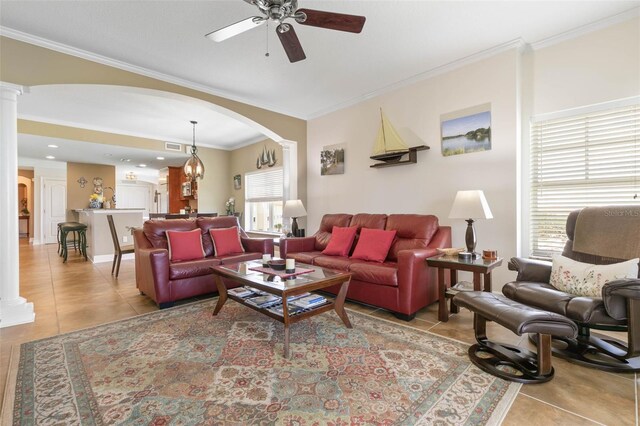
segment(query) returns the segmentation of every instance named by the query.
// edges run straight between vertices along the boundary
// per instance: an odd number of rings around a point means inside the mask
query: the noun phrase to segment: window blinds
[[[534,122],[531,129],[531,193],[530,212],[531,216],[530,231],[531,257],[548,258],[553,254],[562,252],[566,239],[565,225],[567,215],[573,210],[588,206],[640,204],[640,105],[633,105],[571,117],[546,121]]]
[[[283,168],[262,172],[247,174],[245,178],[245,202],[280,201],[283,199]]]

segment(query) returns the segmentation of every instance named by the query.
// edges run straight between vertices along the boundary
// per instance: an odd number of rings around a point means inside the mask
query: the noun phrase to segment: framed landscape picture
[[[491,150],[491,104],[484,104],[479,106],[448,114],[441,116],[441,144],[443,156],[449,156]]]
[[[345,150],[343,144],[338,144],[340,145],[325,146],[321,152],[321,175],[331,175],[344,174],[344,160]]]

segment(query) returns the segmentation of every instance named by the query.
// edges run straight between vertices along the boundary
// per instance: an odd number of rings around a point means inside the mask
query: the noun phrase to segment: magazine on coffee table
[[[247,302],[256,306],[264,308],[280,303],[281,303],[281,298],[277,296],[271,295],[266,295],[264,296],[259,296],[245,299]]]

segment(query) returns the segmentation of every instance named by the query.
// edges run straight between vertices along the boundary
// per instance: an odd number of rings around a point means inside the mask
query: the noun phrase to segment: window
[[[245,175],[245,228],[250,231],[274,232],[278,232],[276,225],[282,225],[283,195],[283,169],[279,168],[261,172],[249,173]]]
[[[617,205],[640,205],[640,105],[636,104],[574,116],[532,123],[530,159],[531,163],[530,238],[531,257],[548,258],[553,254],[562,252],[566,239],[565,225],[567,215],[573,210],[588,206]]]

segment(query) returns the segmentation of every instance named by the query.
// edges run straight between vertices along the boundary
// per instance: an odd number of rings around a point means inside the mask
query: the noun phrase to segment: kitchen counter
[[[75,209],[74,212],[78,214],[78,221],[87,225],[87,254],[89,259],[94,263],[109,262],[113,261],[115,251],[106,215],[109,214],[113,215],[115,227],[121,246],[133,245],[132,236],[128,229],[131,227],[141,227],[143,224],[143,217],[144,209],[127,208],[121,209]],[[132,259],[134,255],[132,253],[123,255],[123,259]]]

